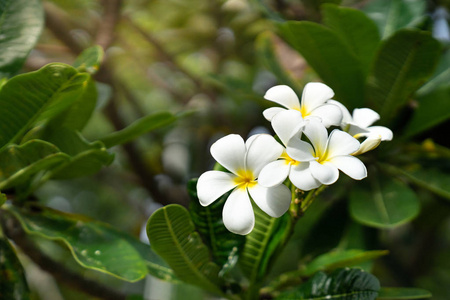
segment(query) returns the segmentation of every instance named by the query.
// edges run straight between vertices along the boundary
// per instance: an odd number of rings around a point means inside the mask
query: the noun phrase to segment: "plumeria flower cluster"
[[[289,180],[293,187],[306,191],[312,190],[324,185],[331,185],[339,179],[339,170],[355,180],[361,180],[367,176],[366,166],[355,156],[373,149],[382,141],[392,140],[393,134],[388,128],[380,126],[370,126],[380,118],[377,113],[367,108],[355,109],[352,114],[340,103],[332,99],[334,91],[323,83],[313,82],[305,85],[300,103],[295,92],[289,86],[281,85],[270,88],[265,94],[264,98],[283,106],[266,109],[262,114],[270,122],[279,141],[269,134],[252,135],[246,142],[239,135],[231,134],[216,141],[211,147],[211,156],[229,172],[219,171],[207,171],[198,178],[197,192],[200,203],[204,206],[208,206],[226,193],[231,191],[224,205],[223,212],[223,221],[226,228],[233,233],[244,235],[251,232],[255,222],[252,201],[263,211],[273,217],[280,217],[288,210],[291,202],[291,190],[284,184]],[[335,129],[328,133],[330,126],[338,126],[343,130]],[[362,143],[357,140],[365,137]]]

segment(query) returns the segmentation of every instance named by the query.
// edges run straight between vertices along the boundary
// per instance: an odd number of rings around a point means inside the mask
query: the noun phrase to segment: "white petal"
[[[332,104],[333,104],[339,107],[342,113],[341,128],[344,128],[346,124],[353,122],[352,116],[351,115],[347,108],[342,104],[339,102],[335,100],[328,100],[327,103]]]
[[[325,163],[321,164],[316,161],[311,161],[310,164],[310,168],[312,176],[323,184],[325,185],[329,185],[337,181],[337,180],[339,176],[339,172],[337,168],[333,165],[330,163]]]
[[[310,119],[306,124],[303,132],[308,138],[311,142],[314,147],[316,153],[325,153],[328,138],[328,134],[327,130],[323,124],[317,120],[315,119]]]
[[[289,86],[283,85],[279,85],[273,87],[268,90],[264,96],[264,98],[270,101],[272,101],[290,109],[300,110],[300,105],[299,100],[295,92]]]
[[[245,160],[246,170],[252,171],[255,178],[258,176],[262,168],[270,162],[275,161],[282,154],[284,150],[283,146],[278,143],[271,135],[265,134],[260,134],[252,142],[247,150],[246,158]]]
[[[381,143],[381,137],[378,135],[373,135],[375,136],[370,136],[365,139],[361,144],[360,148],[355,152],[354,152],[350,154],[356,156],[374,149]]]
[[[371,125],[381,118],[380,117],[379,114],[371,109],[367,108],[361,108],[359,109],[354,109],[353,112],[353,122],[360,126],[361,127],[365,128]]]
[[[358,125],[354,123],[348,123],[348,128],[346,131],[352,136],[356,138],[362,137],[363,136],[367,136],[367,135],[369,132],[370,131],[366,128],[361,127]]]
[[[370,135],[375,134],[381,136],[381,140],[384,141],[388,141],[392,140],[393,136],[393,132],[388,128],[383,126],[374,126],[367,128],[369,130],[370,134]]]
[[[327,146],[328,156],[326,157],[330,158],[336,156],[344,155],[348,155],[358,150],[361,144],[353,137],[347,133],[337,129],[336,129],[331,132]]]
[[[207,171],[200,176],[197,183],[197,194],[200,201],[201,205],[205,206],[209,205],[221,196],[236,186],[234,179],[237,177],[233,174],[219,171]]]
[[[307,191],[317,188],[322,184],[318,180],[313,177],[309,168],[309,162],[305,162],[291,167],[289,178],[293,185],[302,190]]]
[[[334,94],[333,90],[325,84],[318,82],[311,82],[306,84],[303,91],[302,98],[302,106],[303,110],[309,113],[316,108],[332,98]]]
[[[258,182],[261,186],[268,187],[272,187],[281,184],[287,177],[289,173],[290,168],[290,164],[285,160],[278,160],[272,162],[268,164],[263,168],[259,174],[258,178]]]
[[[284,108],[277,107],[273,107],[271,108],[265,109],[263,112],[263,116],[269,121],[271,121],[274,116],[278,113],[287,110]]]
[[[293,137],[295,138],[290,139],[286,147],[286,151],[289,157],[290,157],[297,161],[310,161],[315,159],[315,153],[313,147],[308,143],[297,138],[297,137]]]
[[[230,171],[236,174],[240,170],[245,169],[245,164],[244,162],[246,149],[242,137],[236,134],[230,134],[220,139],[214,143],[211,147],[211,153],[214,159],[223,166]]]
[[[279,113],[273,118],[271,123],[274,130],[277,135],[283,143],[285,146],[289,140],[292,136],[300,131],[303,127],[304,121],[300,112],[295,110],[285,110]]]
[[[291,194],[290,190],[286,186],[282,184],[274,187],[266,188],[258,184],[248,189],[250,195],[259,208],[269,215],[269,216],[277,218],[284,214],[288,209],[290,205],[291,199]]]
[[[331,163],[339,169],[350,177],[356,180],[360,180],[366,177],[367,177],[367,170],[365,166],[358,158],[351,156],[338,156],[331,159],[330,162]]]
[[[250,199],[246,189],[238,188],[232,192],[226,201],[222,212],[223,220],[225,227],[230,231],[236,234],[246,235],[251,232],[254,226],[255,220],[254,214]]]
[[[341,109],[337,106],[333,104],[325,104],[316,108],[311,112],[310,116],[315,116],[320,117],[325,127],[336,126],[340,126],[342,121],[343,115]]]

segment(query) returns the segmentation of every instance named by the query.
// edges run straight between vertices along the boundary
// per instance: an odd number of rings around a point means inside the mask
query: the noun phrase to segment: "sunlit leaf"
[[[46,239],[60,241],[64,243],[70,250],[73,256],[78,263],[84,267],[106,273],[127,281],[133,282],[144,278],[148,272],[146,263],[135,248],[125,239],[123,238],[123,234],[106,224],[90,220],[85,217],[77,215],[64,213],[44,207],[36,207],[32,210],[21,209],[8,205],[7,210],[13,214],[20,222],[26,233],[39,236]]]
[[[77,57],[73,65],[76,68],[81,72],[87,72],[91,74],[95,74],[98,70],[103,60],[104,54],[103,48],[97,45],[86,49]]]
[[[34,124],[38,121],[47,120],[53,118],[73,104],[75,100],[83,94],[84,88],[88,83],[90,76],[86,73],[78,73],[73,67],[58,63],[54,63],[46,66],[37,71],[16,76],[8,81],[0,91],[0,114],[2,117],[2,122],[0,122],[0,148],[9,143],[16,141]]]
[[[19,300],[26,300],[30,299],[30,292],[26,280],[23,268],[14,250],[9,242],[6,238],[2,237],[0,232],[0,299]]]
[[[331,87],[336,94],[335,99],[341,102],[350,109],[362,106],[364,91],[364,80],[365,78],[362,65],[344,40],[340,36],[339,34],[326,27],[316,23],[305,21],[288,21],[279,26],[282,35],[291,46],[300,53],[317,73],[325,83]]]
[[[375,276],[358,269],[347,269],[339,269],[328,275],[320,271],[317,273],[309,280],[296,289],[292,291],[285,292],[276,298],[277,300],[290,299],[329,299],[348,300],[352,299],[365,300],[375,300],[378,294],[380,287],[379,281]]]
[[[405,223],[411,220],[417,216],[420,210],[420,203],[415,193],[407,186],[401,182],[391,178],[384,179],[373,177],[371,187],[369,188],[359,185],[352,189],[350,193],[350,213],[355,220],[365,225],[378,228],[392,228]]]
[[[195,231],[195,227],[190,218],[189,213],[183,206],[173,204],[160,208],[152,214],[147,224],[147,233],[153,250],[164,259],[173,270],[178,278],[187,283],[193,284],[213,292],[220,293],[218,285],[218,277],[219,267],[211,261],[209,252],[206,246],[201,240],[199,234]]]
[[[388,39],[384,41],[375,59],[368,83],[367,95],[370,105],[381,115],[381,122],[388,123],[395,115],[408,101],[414,92],[431,76],[438,61],[441,46],[438,41],[431,37],[429,33],[416,30],[409,30],[405,29],[397,32]]]
[[[433,296],[432,295],[429,291],[417,288],[392,288],[382,287],[379,292],[378,298],[376,299],[384,300],[384,299],[388,300],[403,299],[407,300],[416,299],[423,299],[430,298]]]
[[[167,125],[171,124],[177,120],[177,117],[172,114],[168,112],[160,112],[142,118],[134,122],[127,127],[119,131],[114,132],[107,136],[100,139],[104,144],[108,148],[117,145],[126,143],[142,135],[151,131]]]
[[[5,76],[11,76],[21,68],[30,51],[32,50],[38,39],[42,30],[44,23],[44,16],[41,1],[37,0],[0,0],[0,54],[0,77]]]

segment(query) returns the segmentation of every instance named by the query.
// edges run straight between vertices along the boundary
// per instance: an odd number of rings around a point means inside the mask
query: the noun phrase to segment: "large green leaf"
[[[364,81],[365,77],[362,65],[344,40],[340,36],[339,34],[328,28],[313,22],[303,21],[290,21],[284,23],[279,26],[280,31],[288,43],[303,56],[324,82],[332,88],[336,94],[334,98],[350,108],[361,107],[364,95]]]
[[[291,87],[295,90],[298,84],[288,72],[281,64],[278,60],[276,52],[276,45],[275,36],[270,32],[262,32],[258,37],[256,41],[255,48],[257,54],[266,68],[271,72],[277,77],[278,81]]]
[[[374,1],[370,1],[364,8],[364,12],[376,23],[383,38],[386,38],[402,28],[415,26],[424,16],[426,8],[426,1],[420,0],[376,0]]]
[[[50,170],[56,166],[68,161],[71,159],[67,154],[61,153],[57,147],[47,142],[39,140],[32,140],[22,145],[11,145],[3,149],[0,153],[0,189],[5,189],[26,183],[32,176],[42,171]]]
[[[0,299],[17,300],[26,300],[30,299],[30,294],[23,268],[17,257],[15,252],[7,239],[1,236],[1,231],[0,233]]]
[[[0,114],[2,118],[0,125],[0,148],[9,143],[16,141],[35,123],[42,120],[51,119],[72,105],[75,100],[82,95],[90,78],[89,74],[85,73],[78,73],[73,67],[58,63],[54,63],[46,66],[37,71],[16,76],[8,81],[0,91]]]
[[[189,216],[189,212],[182,206],[173,204],[160,208],[151,215],[147,224],[147,232],[151,246],[155,252],[165,260],[173,270],[178,278],[187,283],[199,286],[209,291],[221,294],[221,292],[218,286],[218,277],[219,267],[211,261],[209,252],[206,246],[201,240],[199,234],[195,231],[195,227]]]
[[[127,281],[133,282],[141,279],[145,277],[147,273],[147,266],[145,261],[138,252],[127,240],[123,238],[123,234],[106,224],[90,220],[85,217],[77,215],[65,213],[42,207],[36,207],[31,210],[20,209],[12,206],[7,206],[7,210],[13,214],[20,222],[26,233],[39,236],[51,240],[55,240],[63,242],[70,250],[76,261],[81,265],[87,268],[97,270],[114,276]]]
[[[86,49],[77,57],[73,65],[81,72],[87,72],[91,74],[95,74],[99,69],[104,57],[104,52],[102,47],[97,45]]]
[[[350,213],[355,220],[361,223],[372,227],[381,228],[392,228],[405,223],[411,220],[417,216],[420,210],[420,204],[419,200],[413,191],[407,186],[401,182],[392,178],[380,179],[382,178],[372,177],[371,189],[358,184],[350,193]]]
[[[411,136],[420,133],[448,120],[450,117],[450,85],[448,86],[440,87],[425,95],[417,98],[417,107],[410,122],[409,122],[405,131],[405,136]]]
[[[417,96],[420,97],[424,96],[427,94],[432,92],[441,87],[448,86],[450,85],[450,50],[446,48],[445,54],[441,55],[439,63],[434,73],[430,79],[416,92]]]
[[[311,262],[303,269],[298,272],[300,276],[310,276],[315,273],[319,271],[330,271],[339,268],[343,267],[358,266],[360,263],[376,259],[377,258],[388,254],[388,250],[380,250],[366,251],[354,249],[355,250],[336,251],[330,252],[322,255],[316,258]]]
[[[119,131],[114,132],[100,139],[104,143],[107,148],[117,145],[126,143],[142,135],[151,131],[167,125],[171,124],[177,120],[177,117],[169,112],[159,112],[142,118],[134,122],[127,127]]]
[[[378,46],[380,38],[376,24],[371,20],[361,11],[355,9],[340,7],[332,4],[322,5],[323,23],[330,28],[341,37],[348,47],[358,59],[364,71],[364,74],[367,75]]]
[[[397,32],[383,43],[378,53],[369,76],[367,91],[367,95],[370,105],[381,114],[381,122],[387,123],[395,116],[398,110],[404,106],[415,91],[431,76],[438,61],[441,47],[438,41],[431,37],[429,33],[416,30],[409,30],[405,29]]]
[[[431,298],[432,296],[430,292],[429,291],[417,288],[390,288],[382,287],[379,292],[378,298],[376,299],[384,300],[384,299],[388,300],[403,299],[407,300],[416,299],[422,299]]]
[[[218,199],[213,203],[206,207],[203,207],[199,202],[196,189],[197,180],[195,179],[188,182],[188,191],[190,198],[190,212],[192,220],[197,230],[200,234],[205,243],[211,251],[213,261],[223,268],[222,269],[221,273],[225,273],[235,265],[238,259],[238,254],[241,247],[245,241],[245,236],[234,234],[227,230],[223,223],[222,216],[222,212],[225,201],[228,197],[228,193]]]
[[[255,205],[253,207],[255,215],[255,227],[246,237],[246,241],[239,260],[242,270],[249,280],[251,284],[259,283],[266,274],[269,266],[273,263],[274,254],[283,243],[290,229],[291,223],[289,214],[285,214],[279,218],[270,217]]]
[[[375,300],[378,294],[380,287],[379,281],[375,276],[358,269],[345,269],[335,270],[332,274],[328,275],[322,272],[316,273],[312,278],[295,290],[282,293],[276,300],[293,299],[328,299],[349,300],[353,299],[364,300]]]
[[[44,16],[42,6],[40,0],[0,0],[0,49],[2,49],[0,53],[0,77],[12,75],[21,68],[27,56],[34,46],[38,39],[42,30],[44,23]]]

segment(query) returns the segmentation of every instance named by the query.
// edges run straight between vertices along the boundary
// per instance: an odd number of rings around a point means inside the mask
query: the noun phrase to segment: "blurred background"
[[[274,20],[280,19],[320,21],[320,0],[294,0],[150,0],[43,0],[46,17],[46,27],[37,45],[26,62],[25,71],[36,70],[50,62],[72,63],[83,49],[98,44],[105,49],[105,60],[99,72],[95,75],[99,97],[95,114],[83,132],[86,138],[93,140],[126,126],[143,116],[160,111],[169,111],[180,115],[179,120],[174,124],[141,137],[131,143],[111,149],[115,155],[114,163],[95,176],[67,181],[52,181],[37,191],[39,201],[58,210],[85,215],[107,223],[146,240],[144,228],[150,214],[160,206],[175,203],[188,206],[189,200],[186,190],[187,181],[212,168],[214,163],[208,149],[214,141],[231,132],[246,137],[255,132],[271,132],[270,124],[263,118],[262,111],[272,104],[262,98],[266,90],[280,82],[267,66],[267,41],[271,42],[273,53],[290,76],[301,87],[308,82],[321,80],[302,58],[274,34]],[[391,230],[379,230],[358,225],[352,221],[345,205],[345,178],[341,178],[341,188],[329,189],[321,202],[317,201],[299,225],[295,237],[273,269],[273,273],[292,269],[292,258],[305,261],[329,250],[351,244],[362,249],[387,249],[391,254],[376,261],[373,271],[384,286],[416,286],[432,291],[435,299],[447,299],[450,294],[450,203],[426,191],[417,190],[421,196],[422,212],[414,221]],[[65,248],[43,241],[37,241],[50,253],[84,275],[132,294],[145,295],[145,299],[202,299],[201,291],[186,285],[171,285],[150,277],[137,283],[124,283],[109,276],[79,267]],[[60,283],[29,261],[25,266],[34,299],[71,299],[90,298]],[[415,16],[425,18],[444,45],[449,42],[448,13],[449,1],[407,1],[416,9]],[[430,138],[435,143],[449,147],[448,122],[417,138],[418,142]],[[371,1],[344,1],[341,5],[370,11]]]

